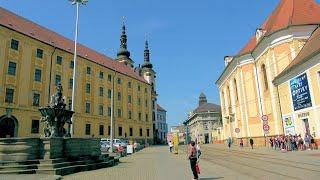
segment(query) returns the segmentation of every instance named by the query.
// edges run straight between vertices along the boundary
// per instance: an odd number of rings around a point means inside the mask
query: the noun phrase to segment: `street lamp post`
[[[116,72],[114,72],[112,79],[112,84],[111,99],[111,111],[110,126],[110,144],[111,148],[109,150],[110,153],[114,152],[113,151],[113,147],[114,131],[114,82],[116,74]]]
[[[74,56],[73,60],[74,64],[73,69],[73,79],[72,96],[72,106],[71,110],[74,111],[75,111],[75,94],[76,82],[76,78],[77,60],[77,46],[78,30],[79,12],[79,8],[80,4],[84,5],[89,1],[87,0],[70,0],[74,6],[75,4],[76,6],[76,19],[75,32],[74,49]],[[74,133],[73,129],[74,119],[74,115],[71,120],[71,122],[73,123],[69,124],[69,130],[68,135],[72,137]]]

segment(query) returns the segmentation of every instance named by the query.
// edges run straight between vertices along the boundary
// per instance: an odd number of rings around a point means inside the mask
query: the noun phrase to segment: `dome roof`
[[[204,104],[203,104],[196,108],[193,112],[195,113],[208,112],[208,111],[213,112],[221,112],[221,107],[222,106],[211,103],[206,103]]]

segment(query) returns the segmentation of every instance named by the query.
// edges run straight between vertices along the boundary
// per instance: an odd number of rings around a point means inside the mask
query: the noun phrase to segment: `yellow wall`
[[[281,117],[281,112],[278,98],[277,89],[273,84],[272,81],[292,60],[293,56],[298,54],[306,40],[296,39],[284,42],[267,49],[253,62],[242,65],[238,65],[235,71],[233,71],[221,85],[219,88],[222,108],[222,117],[229,117],[230,115],[228,110],[229,106],[234,107],[233,113],[237,120],[230,123],[227,118],[223,118],[224,129],[223,130],[226,138],[230,136],[239,138],[242,137],[260,137],[264,136],[262,128],[263,125],[261,119],[261,115],[263,114],[268,116],[268,125],[270,126],[269,135],[274,135],[283,134],[282,122]],[[229,86],[231,97],[235,97],[235,87],[232,85],[235,78],[237,82],[237,87],[239,98],[238,102],[233,98],[229,99],[227,87]],[[264,81],[264,74],[262,68],[263,63],[265,66],[268,86],[266,87]],[[236,127],[240,128],[240,133],[236,134],[234,131]],[[290,106],[286,106],[281,109],[286,112]],[[257,79],[257,75],[261,92],[258,91]],[[259,92],[262,98],[260,104],[259,96]],[[257,68],[257,74],[255,71],[255,67]],[[286,87],[278,87],[282,89]],[[227,104],[231,101],[231,105]]]
[[[46,106],[49,101],[49,86],[51,87],[50,92],[51,96],[55,91],[55,75],[61,75],[64,90],[63,94],[66,98],[67,105],[72,95],[72,91],[69,87],[69,80],[72,76],[73,70],[70,66],[70,61],[73,60],[73,55],[60,49],[55,49],[51,46],[8,29],[0,26],[0,116],[6,115],[6,108],[10,108],[13,110],[12,115],[18,119],[19,125],[18,136],[32,136],[36,137],[42,135],[42,125],[40,128],[40,134],[31,134],[31,119],[40,120],[40,114],[37,107],[32,107],[33,92],[41,93],[40,106]],[[114,93],[115,105],[114,113],[115,121],[115,136],[118,137],[118,126],[122,126],[123,130],[123,139],[127,132],[127,138],[146,139],[146,129],[149,129],[150,133],[149,139],[153,139],[151,85],[137,80],[133,78],[119,73],[81,57],[78,57],[77,66],[77,75],[76,92],[74,130],[75,137],[86,137],[85,133],[85,123],[91,124],[91,134],[86,136],[88,137],[92,135],[99,136],[99,124],[104,125],[104,137],[108,137],[108,127],[110,123],[110,117],[108,117],[108,108],[111,104],[108,94],[108,89],[112,89],[112,83],[108,81],[108,74],[115,75],[115,95]],[[7,87],[14,88],[14,103],[5,103],[5,90]],[[7,74],[9,61],[17,62],[16,75],[12,76]],[[41,82],[34,82],[34,76],[35,68],[41,69],[42,73],[41,78]],[[12,38],[19,41],[19,50],[17,51],[10,48]],[[42,59],[36,58],[36,51],[37,47],[43,49],[44,55]],[[87,101],[91,103],[91,110],[89,114],[85,113],[85,104]],[[55,64],[57,55],[63,57],[62,65]],[[99,105],[104,105],[104,112],[103,116],[99,115]],[[99,97],[99,87],[104,87],[104,97]],[[90,83],[91,93],[86,93],[86,83]],[[128,118],[128,109],[132,110],[133,117],[130,121]],[[122,109],[122,117],[118,119],[117,114],[118,108]],[[133,136],[129,138],[129,127],[133,128]],[[117,93],[121,91],[121,101],[117,101]],[[129,93],[132,97],[132,104],[128,103],[128,97]],[[143,136],[139,137],[139,128],[143,128]],[[99,75],[100,71],[104,73],[104,78],[100,80]],[[87,67],[91,67],[91,74],[87,75]],[[138,113],[141,112],[142,120],[138,121]],[[121,85],[117,84],[117,78],[121,78]],[[50,72],[51,56],[53,57],[52,65],[52,69]],[[141,98],[141,105],[138,105],[138,97]],[[129,80],[132,84],[132,88],[128,88]],[[138,85],[142,86],[140,92],[138,92]],[[50,76],[51,72],[51,85],[49,81]],[[148,114],[148,120],[146,120],[146,114]],[[144,92],[146,87],[147,93]],[[147,107],[145,104],[147,99]]]

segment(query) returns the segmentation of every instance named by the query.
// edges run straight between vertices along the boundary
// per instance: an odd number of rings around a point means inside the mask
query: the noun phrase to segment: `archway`
[[[17,135],[18,126],[18,122],[16,118],[12,116],[4,116],[0,117],[0,138],[5,138],[16,137]]]

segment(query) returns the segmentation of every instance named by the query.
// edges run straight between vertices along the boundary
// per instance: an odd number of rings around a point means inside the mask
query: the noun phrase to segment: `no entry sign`
[[[268,124],[264,124],[266,125],[263,125],[263,130],[265,131],[269,131],[270,128]]]
[[[268,116],[267,115],[263,115],[261,118],[262,121],[268,121]]]

